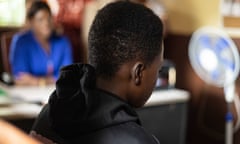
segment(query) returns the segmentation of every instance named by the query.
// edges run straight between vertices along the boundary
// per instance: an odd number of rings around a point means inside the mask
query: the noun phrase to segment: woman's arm
[[[45,85],[52,84],[55,82],[54,78],[50,76],[42,77],[37,77],[31,74],[31,71],[29,66],[31,62],[31,61],[29,58],[29,52],[27,51],[31,50],[32,46],[31,43],[27,42],[26,37],[23,37],[22,35],[16,34],[18,35],[15,35],[11,43],[10,56],[10,60],[13,74],[15,79],[15,84],[20,85],[35,85],[33,86],[41,85]]]
[[[27,45],[26,41],[22,37],[17,34],[18,35],[15,35],[11,43],[10,54],[10,60],[12,72],[15,77],[17,77],[20,72],[29,72],[29,68],[28,65],[29,59],[28,61],[29,56],[27,54]]]

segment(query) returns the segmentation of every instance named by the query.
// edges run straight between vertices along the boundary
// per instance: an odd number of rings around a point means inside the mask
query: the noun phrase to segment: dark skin
[[[112,78],[108,80],[100,77],[97,78],[97,87],[100,89],[107,91],[116,95],[122,99],[126,101],[131,105],[137,108],[143,106],[150,96],[154,87],[155,87],[156,82],[158,75],[158,73],[161,67],[163,60],[163,50],[154,60],[150,65],[147,65],[143,62],[138,60],[134,60],[130,62],[126,63],[125,63],[121,66],[119,70]]]
[[[50,13],[46,10],[42,9],[44,10],[39,10],[32,18],[28,20],[29,25],[33,32],[35,37],[46,53],[48,56],[50,53],[50,47],[49,38],[52,32],[52,17]],[[19,75],[19,76],[16,80],[15,78],[15,83],[18,85],[31,85],[35,86],[40,85],[40,83],[45,85],[49,84],[53,84],[55,81],[52,75],[50,75],[43,77],[37,77],[29,73],[23,72],[22,71]]]

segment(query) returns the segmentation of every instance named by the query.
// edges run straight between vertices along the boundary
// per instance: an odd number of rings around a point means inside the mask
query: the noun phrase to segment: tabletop
[[[12,119],[21,118],[33,118],[37,117],[43,106],[43,104],[47,103],[49,97],[56,87],[53,85],[51,85],[43,87],[36,87],[32,86],[28,87],[18,86],[7,87],[9,86],[0,85],[0,118]],[[154,90],[151,96],[147,102],[146,101],[145,107],[160,105],[166,104],[177,103],[187,102],[189,99],[189,93],[186,91],[178,89],[171,89],[167,90]]]

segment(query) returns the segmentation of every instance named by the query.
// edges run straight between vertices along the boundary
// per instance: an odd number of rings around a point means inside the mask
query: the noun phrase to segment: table
[[[177,89],[167,89],[163,90],[154,90],[151,96],[148,100],[145,105],[145,107],[155,106],[167,104],[174,104],[178,103],[187,102],[189,100],[190,96],[189,92],[183,90]]]
[[[185,144],[186,135],[187,119],[188,107],[188,103],[190,96],[191,95],[187,92],[182,90],[176,89],[171,89],[167,90],[153,91],[152,95],[145,105],[145,106],[139,109],[137,109],[137,112],[141,121],[143,127],[150,133],[155,135],[155,137],[159,139],[160,143],[167,144]]]
[[[42,107],[41,103],[47,103],[47,101],[52,92],[54,91],[55,87],[54,85],[47,86],[45,87],[34,87],[32,86],[28,87],[18,86],[8,87],[0,84],[0,89],[4,90],[8,96],[8,97],[4,96],[0,96],[0,118],[12,119],[21,118],[33,118],[37,116],[40,111]],[[159,90],[153,91],[153,92],[150,98],[145,105],[145,107],[175,103],[186,102],[189,98],[189,93],[185,91],[176,89],[171,89],[169,90]]]
[[[33,118],[37,116],[40,111],[42,107],[41,103],[47,103],[49,97],[56,87],[53,85],[50,85],[45,87],[27,86],[29,87],[19,86],[15,86],[9,87],[2,84],[0,84],[0,89],[2,89],[9,96],[1,96],[1,92],[0,95],[0,117],[3,118],[27,118],[25,117]],[[189,93],[185,91],[176,89],[172,89],[168,90],[157,90],[153,91],[152,95],[145,105],[145,107],[147,107],[157,105],[162,105],[166,104],[183,102],[188,100],[189,98]]]
[[[17,86],[9,87],[0,83],[0,118],[6,120],[22,130],[28,134],[37,116],[41,110],[43,106],[43,103],[46,103],[50,95],[53,91],[55,88],[54,84],[46,87],[34,87],[30,86],[30,87]]]
[[[153,91],[152,95],[146,103],[143,108],[137,109],[137,111],[144,127],[151,133],[156,134],[154,135],[162,141],[160,142],[167,144],[172,142],[172,140],[179,141],[178,144],[183,144],[184,142],[187,112],[187,102],[189,99],[189,93],[183,90],[175,89],[170,89],[168,90],[157,90]],[[34,121],[37,116],[41,110],[43,106],[41,103],[46,103],[49,97],[56,87],[52,85],[45,87],[21,87],[17,86],[11,87],[7,87],[0,84],[0,88],[9,96],[1,96],[0,92],[0,117],[9,121],[25,131],[25,132],[29,132]],[[174,135],[165,136],[169,129],[174,129],[174,132],[168,132]],[[174,123],[174,125],[171,124]]]
[[[3,92],[3,93],[0,97],[0,118],[9,119],[17,119],[32,118],[36,118],[42,107],[42,104],[47,103],[49,97],[53,91],[54,91],[55,87],[54,85],[50,85],[45,87],[40,87],[30,86],[26,87],[22,86],[15,86],[9,87],[2,84],[0,84],[0,88]]]
[[[41,103],[47,103],[47,101],[52,92],[54,91],[55,87],[56,86],[52,85],[44,87],[36,87],[32,86],[28,87],[18,86],[8,87],[1,84],[0,85],[0,89],[4,90],[8,96],[8,97],[4,96],[0,96],[0,117],[3,118],[24,118],[28,117],[32,118],[37,116],[40,111],[42,107]],[[171,89],[169,90],[155,90],[147,102],[144,107],[148,107],[153,106],[175,103],[179,103],[188,101],[189,97],[189,93],[183,90],[175,89]]]

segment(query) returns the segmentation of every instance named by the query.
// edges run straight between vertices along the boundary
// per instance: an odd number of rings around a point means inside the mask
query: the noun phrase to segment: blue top
[[[59,71],[61,67],[72,63],[72,51],[71,46],[67,38],[62,36],[53,36],[49,39],[50,45],[50,52],[48,55],[46,52],[35,38],[35,37],[32,31],[26,31],[28,32],[20,33],[16,34],[13,38],[12,43],[11,41],[10,56],[10,60],[12,71],[15,77],[17,77],[19,73],[23,72],[31,74],[35,76],[40,77],[49,75],[53,75],[55,79],[57,79],[59,74]]]

